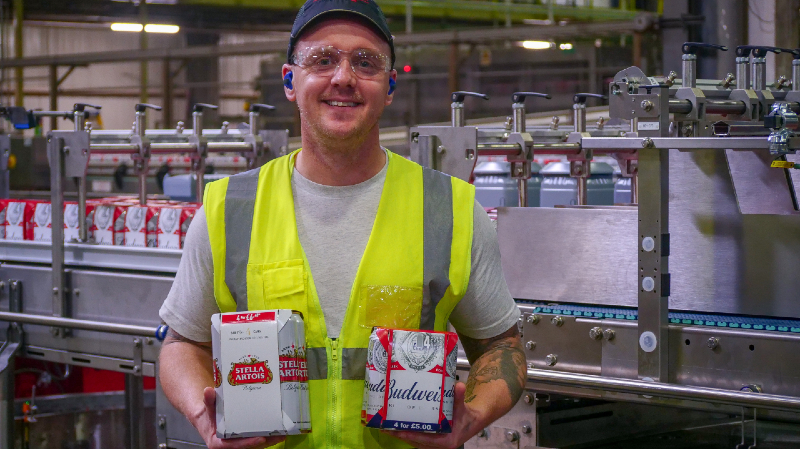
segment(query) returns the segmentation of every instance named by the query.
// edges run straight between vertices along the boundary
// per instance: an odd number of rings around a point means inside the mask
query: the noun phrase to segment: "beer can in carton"
[[[450,433],[452,426],[458,338],[456,333],[376,328],[371,335],[368,347],[364,394],[362,406],[362,421],[365,426],[390,430],[414,431],[434,433]]]
[[[8,240],[33,240],[33,218],[36,201],[14,200],[0,200],[0,228],[2,228],[2,233],[1,237]]]
[[[260,311],[223,313],[212,315],[212,340],[213,368],[216,397],[216,414],[217,434],[218,438],[237,438],[257,436],[295,435],[311,432],[308,389],[308,376],[303,319],[300,313],[285,309]]]

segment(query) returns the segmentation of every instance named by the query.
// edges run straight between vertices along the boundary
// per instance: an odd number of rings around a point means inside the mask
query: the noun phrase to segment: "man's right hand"
[[[203,413],[199,416],[194,424],[200,433],[209,449],[240,449],[263,448],[271,446],[284,441],[286,437],[282,436],[270,437],[236,438],[238,439],[221,439],[216,436],[216,412],[215,403],[216,397],[214,388],[206,387],[203,392],[203,399],[205,408]]]

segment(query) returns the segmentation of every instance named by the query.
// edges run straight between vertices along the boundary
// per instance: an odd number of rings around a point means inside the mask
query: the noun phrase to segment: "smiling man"
[[[506,412],[518,401],[525,384],[525,361],[517,328],[519,311],[509,293],[500,268],[500,255],[492,223],[476,201],[473,186],[408,161],[379,146],[379,120],[385,107],[393,102],[396,78],[393,40],[382,12],[373,0],[309,0],[301,9],[294,24],[282,76],[287,99],[296,103],[301,116],[302,149],[251,171],[208,184],[203,207],[190,226],[177,278],[159,314],[171,329],[160,356],[160,376],[163,389],[174,406],[188,417],[210,448],[250,448],[280,443],[284,438],[224,440],[216,438],[210,350],[210,315],[220,312],[285,308],[300,311],[305,318],[312,433],[287,438],[289,447],[339,448],[385,447],[456,448]],[[452,323],[472,365],[467,383],[456,384],[452,433],[439,435],[404,432],[382,432],[362,426],[360,418],[368,340],[373,326],[444,331]]]

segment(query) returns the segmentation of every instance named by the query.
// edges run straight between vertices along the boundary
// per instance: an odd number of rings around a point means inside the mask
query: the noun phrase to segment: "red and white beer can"
[[[257,436],[294,435],[311,432],[310,420],[304,325],[302,315],[292,310],[281,309],[260,311],[224,313],[212,315],[212,342],[213,368],[216,397],[216,412],[217,434],[218,438],[237,438]]]
[[[454,333],[376,328],[370,337],[367,360],[364,397],[362,405],[362,420],[365,426],[384,429],[438,433],[450,433],[452,425],[458,336]]]

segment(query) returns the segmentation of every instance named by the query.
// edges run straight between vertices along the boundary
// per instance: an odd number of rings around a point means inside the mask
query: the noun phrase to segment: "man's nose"
[[[331,81],[334,85],[354,87],[356,83],[356,77],[349,59],[344,57],[337,66],[335,70]]]

